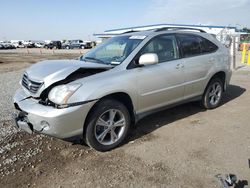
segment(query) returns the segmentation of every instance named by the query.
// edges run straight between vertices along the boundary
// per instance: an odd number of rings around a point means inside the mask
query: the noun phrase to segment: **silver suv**
[[[204,32],[186,28],[163,28],[155,30],[140,32],[132,32],[114,37],[85,54],[77,60],[57,60],[43,61],[33,65],[25,71],[20,82],[22,87],[16,93],[14,97],[14,104],[17,111],[15,118],[16,125],[29,133],[36,132],[67,140],[79,136],[91,147],[100,151],[105,151],[113,149],[122,143],[127,135],[131,124],[135,123],[144,116],[171,106],[190,101],[200,100],[204,108],[211,109],[218,107],[222,99],[223,93],[226,89],[231,76],[230,61],[227,49],[211,35]]]

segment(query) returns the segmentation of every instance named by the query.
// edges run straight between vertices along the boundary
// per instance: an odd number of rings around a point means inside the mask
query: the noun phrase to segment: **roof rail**
[[[156,29],[153,31],[157,32],[162,31],[174,29],[172,30],[191,30],[198,31],[202,33],[206,33],[204,30],[195,28],[183,27],[163,27],[161,28]]]
[[[127,31],[120,34],[132,33],[135,32],[141,32],[154,30],[156,29],[145,29],[137,30],[139,29],[135,30],[132,29],[132,30]]]
[[[134,30],[130,30],[122,33],[121,34],[131,33],[136,32],[141,32],[139,31]]]

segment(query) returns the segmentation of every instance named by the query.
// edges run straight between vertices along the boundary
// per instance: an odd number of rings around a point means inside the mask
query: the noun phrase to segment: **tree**
[[[250,33],[250,29],[246,27],[245,26],[242,30],[243,32]]]

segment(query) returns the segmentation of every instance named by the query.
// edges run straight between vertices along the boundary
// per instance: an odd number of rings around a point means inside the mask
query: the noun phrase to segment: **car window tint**
[[[191,35],[178,35],[178,39],[179,39],[181,45],[182,51],[184,57],[188,57],[198,55],[202,53],[200,43],[200,41],[198,37]]]
[[[202,37],[200,37],[201,49],[203,53],[210,53],[215,52],[218,48],[215,44],[208,40]]]
[[[141,55],[147,53],[155,53],[158,55],[159,61],[160,63],[172,60],[179,58],[179,53],[178,53],[176,40],[174,36],[166,35],[162,35],[151,40],[143,49],[141,53]]]

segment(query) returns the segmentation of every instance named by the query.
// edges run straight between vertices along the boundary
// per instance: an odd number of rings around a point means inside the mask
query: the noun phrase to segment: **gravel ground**
[[[13,95],[15,91],[19,86],[19,81],[23,70],[17,70],[19,71],[2,73],[0,75],[0,84],[1,88],[0,93],[0,127],[1,125],[0,132],[0,142],[5,141],[11,138],[11,136],[12,136],[18,132],[18,130],[13,126],[12,125],[11,118],[12,120],[12,116],[11,114],[14,110],[12,99]],[[10,149],[13,147],[18,146],[15,144],[11,146],[7,145],[3,147],[5,148],[0,148],[0,154],[4,152],[6,149]]]
[[[9,120],[11,119],[11,115],[10,112],[13,111],[12,98],[17,88],[19,88],[19,81],[24,70],[22,70],[24,69],[13,72],[0,73],[0,83],[1,87],[0,94],[0,120],[2,121]]]
[[[41,135],[34,134],[30,135],[14,128],[10,120],[12,109],[12,96],[18,85],[21,74],[25,68],[35,61],[42,59],[64,58],[69,56],[33,55],[25,56],[18,54],[0,54],[0,84],[1,88],[0,95],[0,177],[1,187],[182,187],[217,188],[221,187],[214,175],[232,173],[236,174],[239,180],[234,188],[247,188],[250,178],[249,160],[250,156],[250,120],[249,116],[250,96],[250,68],[244,67],[233,73],[232,81],[224,98],[223,103],[219,108],[207,111],[202,110],[196,103],[190,103],[154,114],[143,119],[138,124],[130,133],[128,141],[121,147],[109,152],[103,153],[97,152],[79,143],[71,143]]]

